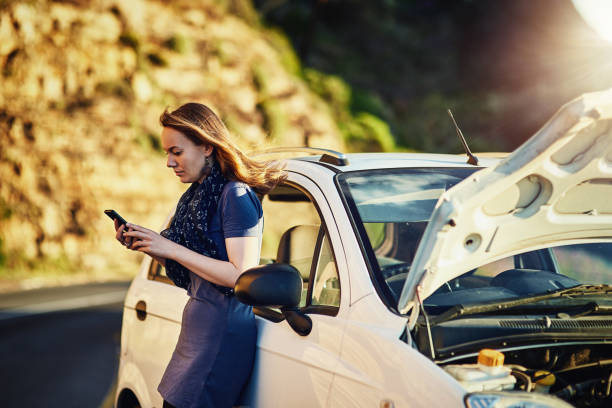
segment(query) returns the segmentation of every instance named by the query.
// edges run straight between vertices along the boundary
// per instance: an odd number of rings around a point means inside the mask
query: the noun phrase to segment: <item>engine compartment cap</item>
[[[490,367],[496,367],[503,366],[504,362],[504,354],[496,350],[490,349],[481,349],[478,356],[477,363],[482,365]]]

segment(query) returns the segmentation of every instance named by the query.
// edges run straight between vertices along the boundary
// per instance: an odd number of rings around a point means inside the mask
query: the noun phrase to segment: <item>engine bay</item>
[[[496,367],[486,367],[478,362],[483,351],[494,351],[490,349],[477,350],[468,348],[461,352],[448,352],[445,358],[436,358],[435,362],[458,381],[468,392],[477,391],[517,391],[545,393],[562,399],[576,407],[612,407],[612,349],[609,338],[597,341],[570,341],[552,340],[545,342],[516,344],[506,340],[505,346],[497,349],[502,356],[503,365]],[[417,346],[423,354],[429,355],[428,346],[421,344]]]

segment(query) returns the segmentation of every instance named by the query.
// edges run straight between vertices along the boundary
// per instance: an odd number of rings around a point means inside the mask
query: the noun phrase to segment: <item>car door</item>
[[[155,261],[148,257],[143,263],[143,269],[130,288],[124,314],[122,337],[122,359],[127,362],[122,369],[121,376],[131,383],[140,400],[142,406],[162,406],[162,399],[157,389],[164,371],[170,359],[176,344],[180,330],[183,309],[188,298],[185,290],[175,286],[165,274],[165,269]]]
[[[341,250],[334,251],[330,231],[335,226],[323,195],[316,185],[306,178],[292,174],[289,182],[280,186],[263,200],[265,225],[262,252],[262,260],[292,264],[299,271],[304,282],[300,310],[312,319],[312,332],[302,337],[293,330],[277,311],[269,309],[256,309],[258,333],[257,355],[252,377],[246,395],[246,403],[255,407],[326,407],[334,374],[338,361],[344,324],[341,311],[342,300],[346,301],[346,295],[339,277],[336,256]]]

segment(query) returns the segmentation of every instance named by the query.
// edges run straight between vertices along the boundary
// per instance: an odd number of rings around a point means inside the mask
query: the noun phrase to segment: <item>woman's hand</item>
[[[156,258],[169,258],[171,254],[175,251],[177,244],[172,241],[165,238],[156,232],[134,224],[128,223],[127,226],[130,230],[125,233],[125,237],[129,237],[131,241],[128,248],[145,253]]]
[[[114,225],[116,232],[116,239],[123,245],[129,248],[132,243],[132,238],[127,237],[124,233],[128,232],[127,226],[123,224],[119,224],[119,221],[115,219],[114,221]]]

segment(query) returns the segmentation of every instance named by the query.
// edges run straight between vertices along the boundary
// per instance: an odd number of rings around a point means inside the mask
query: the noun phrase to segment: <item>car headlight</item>
[[[572,408],[572,406],[561,399],[547,395],[535,393],[517,392],[479,392],[468,394],[465,399],[465,404],[467,408],[566,408]]]

